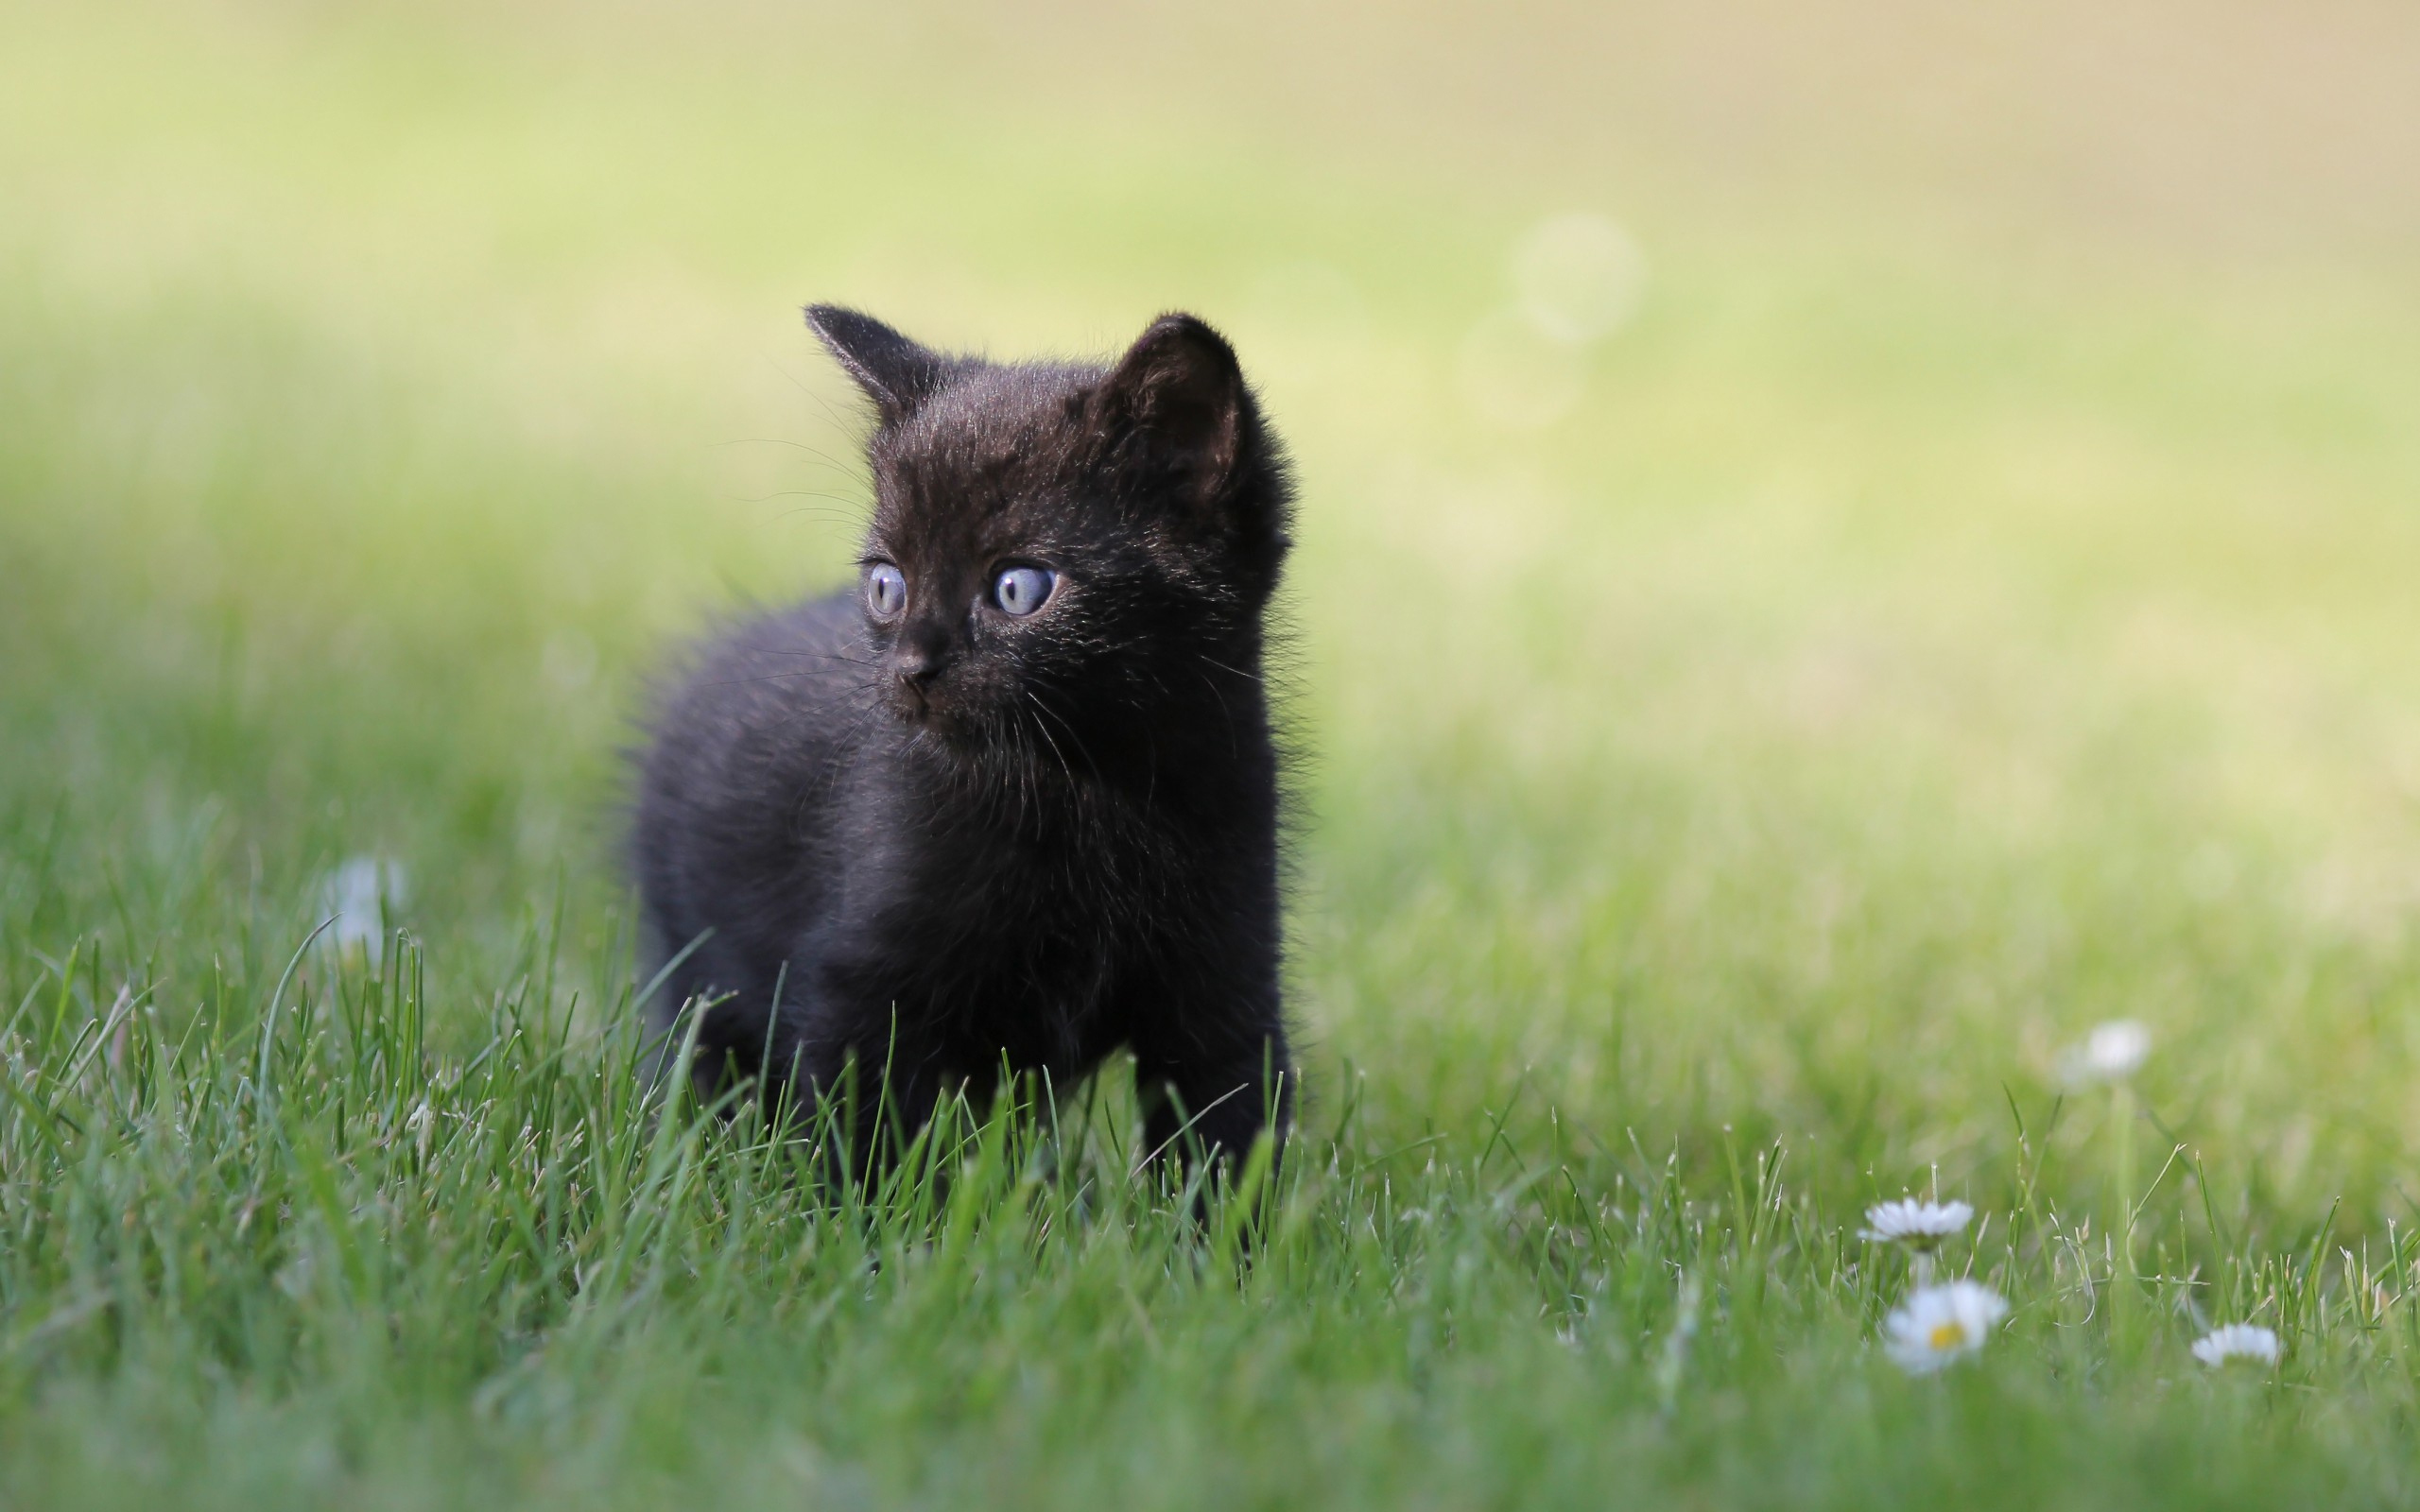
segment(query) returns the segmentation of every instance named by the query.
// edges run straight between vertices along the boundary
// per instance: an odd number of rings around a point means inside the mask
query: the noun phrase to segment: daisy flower
[[[321,913],[334,916],[325,939],[338,953],[360,952],[374,970],[382,966],[387,915],[400,909],[408,899],[408,877],[401,862],[366,853],[349,859],[323,878],[320,905]]]
[[[2093,1028],[2082,1045],[2068,1055],[2066,1068],[2068,1080],[2079,1085],[2125,1081],[2140,1069],[2153,1045],[2150,1028],[2138,1020],[2118,1020],[2101,1023]]]
[[[1906,1199],[1874,1205],[1866,1211],[1867,1228],[1860,1230],[1859,1237],[1873,1243],[1903,1243],[1926,1252],[1937,1246],[1943,1240],[1962,1231],[1973,1217],[1974,1209],[1962,1200],[1944,1203]]]
[[[2202,1364],[2216,1368],[2237,1360],[2273,1367],[2281,1356],[2281,1345],[2277,1334],[2266,1327],[2238,1323],[2218,1328],[2192,1345],[2191,1351]]]
[[[1929,1374],[1981,1349],[1992,1329],[2008,1314],[2010,1304],[1990,1289],[1973,1281],[1962,1280],[1919,1289],[1884,1321],[1885,1349],[1893,1360],[1910,1374]]]

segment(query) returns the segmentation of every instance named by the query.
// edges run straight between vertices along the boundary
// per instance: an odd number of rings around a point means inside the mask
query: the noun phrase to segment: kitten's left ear
[[[1198,511],[1218,512],[1258,439],[1258,414],[1232,348],[1213,328],[1188,314],[1167,314],[1154,320],[1092,396],[1093,421],[1117,454]]]
[[[895,424],[908,416],[943,385],[948,377],[949,360],[870,316],[838,305],[819,304],[806,307],[806,321],[833,356],[875,404],[884,426]]]

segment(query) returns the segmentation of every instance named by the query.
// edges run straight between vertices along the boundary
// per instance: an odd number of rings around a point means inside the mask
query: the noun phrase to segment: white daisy
[[[2280,1358],[2281,1345],[2277,1334],[2268,1328],[2241,1323],[2220,1327],[2191,1346],[2192,1354],[2205,1366],[2219,1367],[2235,1361],[2244,1361],[2273,1367]]]
[[[401,862],[373,855],[354,855],[327,875],[322,884],[320,904],[322,914],[335,916],[324,938],[338,953],[359,951],[374,970],[382,965],[388,915],[400,909],[408,899],[408,877]]]
[[[2067,1080],[2078,1085],[2123,1081],[2138,1071],[2149,1056],[2153,1041],[2150,1028],[2139,1021],[2118,1019],[2093,1027],[2083,1043],[2069,1054],[2066,1065]]]
[[[1922,1251],[1936,1247],[1943,1240],[1962,1231],[1973,1217],[1974,1208],[1962,1201],[1941,1203],[1905,1199],[1874,1205],[1866,1211],[1867,1228],[1860,1230],[1859,1237],[1873,1243],[1905,1243]]]
[[[1993,1328],[2008,1314],[2009,1304],[1990,1289],[1973,1281],[1961,1280],[1942,1285],[1920,1288],[1884,1321],[1885,1349],[1894,1362],[1912,1374],[1929,1374],[1982,1349]]]

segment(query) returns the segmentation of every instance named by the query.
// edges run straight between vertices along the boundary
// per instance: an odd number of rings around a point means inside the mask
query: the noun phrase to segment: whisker
[[[871,502],[860,497],[805,489],[780,490],[758,496],[734,496],[734,502],[752,504],[768,503],[777,499],[794,497],[817,498],[854,507],[862,507]]]
[[[1049,746],[1059,762],[1063,771],[1071,783],[1075,781],[1073,773],[1056,741],[1050,736],[1046,728],[1037,723],[1034,728]],[[1037,695],[1028,689],[1025,696],[1039,711],[1043,707]]]
[[[1097,763],[1093,758],[1072,724],[1064,715],[1054,710],[1043,699],[1038,692],[1028,688],[1025,695],[1041,713],[1056,720],[1083,755],[1097,782],[1105,781]],[[1063,770],[1066,764],[1062,756]],[[1073,781],[1071,769],[1067,775]]]
[[[1194,654],[1201,660],[1214,667],[1236,677],[1257,683],[1265,681],[1264,676],[1258,673],[1244,671],[1228,665],[1203,653],[1198,651]]]
[[[778,438],[737,438],[709,444],[718,448],[749,444],[766,444],[783,446],[808,453],[817,464],[854,476],[861,473],[861,469],[850,467],[831,457],[829,454],[807,444]]]

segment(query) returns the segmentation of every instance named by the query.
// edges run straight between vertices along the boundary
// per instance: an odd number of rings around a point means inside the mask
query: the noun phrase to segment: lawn
[[[7,7],[0,35],[0,1505],[124,1506],[2393,1506],[2420,1500],[2420,325],[2409,103],[2339,119],[2321,82],[2255,144],[2097,95],[2032,97],[2022,48],[1955,49],[1879,0],[1850,7],[1838,70],[1791,73],[1796,22],[1743,8],[1738,35],[1642,9],[1635,69],[1562,9],[1193,22],[1080,5],[852,16],[715,8]],[[1277,1178],[1208,1212],[1135,1179],[1123,1072],[935,1135],[878,1189],[828,1192],[787,1142],[640,1099],[618,803],[648,676],[717,612],[844,579],[864,494],[858,416],[796,309],[853,301],[932,342],[1005,353],[1114,351],[1163,307],[1193,308],[1231,334],[1301,466],[1304,519],[1287,602],[1300,816],[1290,974],[1307,1075],[1303,1129]],[[1911,1377],[1882,1348],[1912,1257],[1859,1237],[1868,1204],[1910,1194],[1978,1210],[1938,1260],[2012,1304],[1979,1353]],[[2265,107],[2264,73],[2326,59],[2332,10],[2274,60],[2247,8],[2219,7],[2176,76]],[[1561,223],[1615,249],[1624,301],[1581,340],[1539,314],[1538,249]],[[1893,45],[1984,70],[1954,109],[1891,114]],[[2205,1369],[2189,1346],[2237,1320],[2276,1331],[2279,1365]],[[2111,1021],[2150,1029],[2139,1073],[2094,1081],[2076,1048]],[[2343,55],[2355,84],[2420,71],[2420,40],[2393,27]]]

